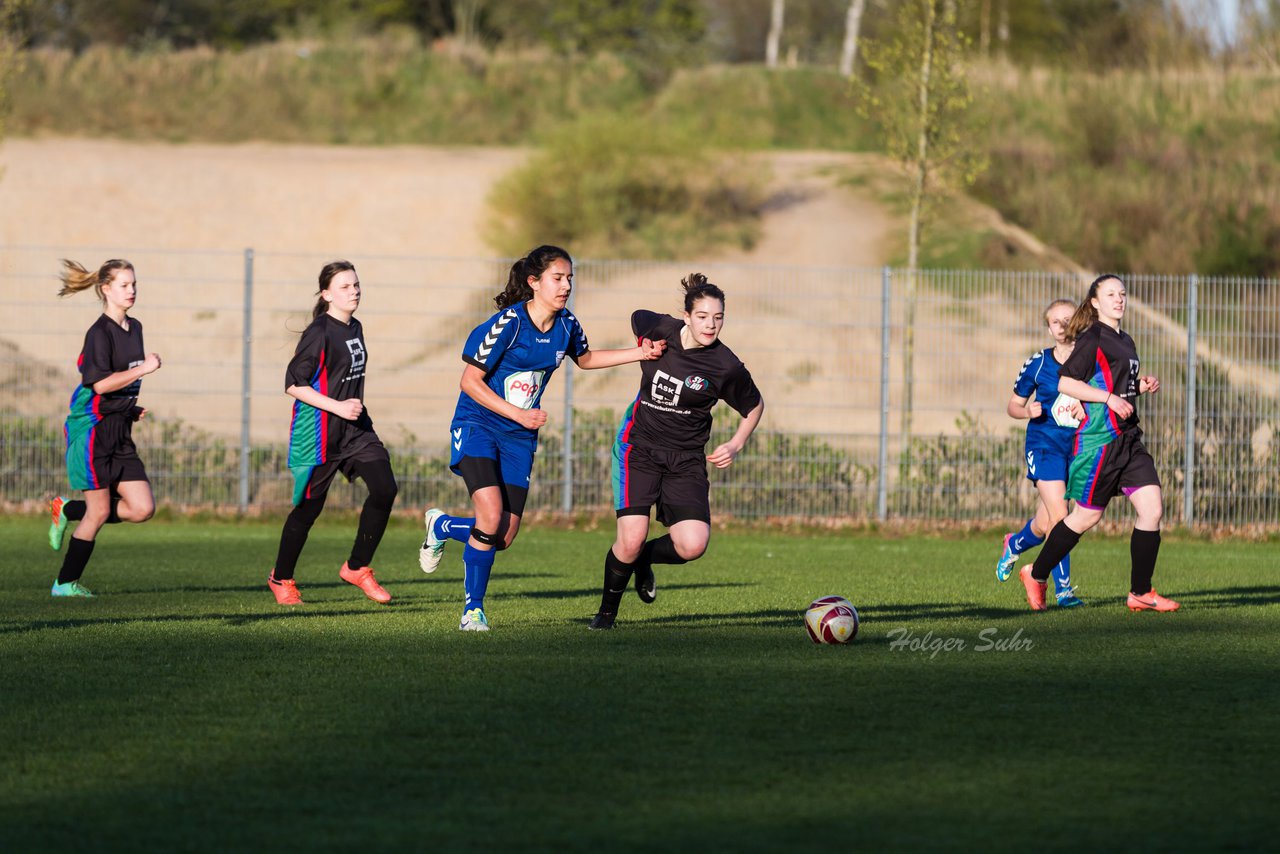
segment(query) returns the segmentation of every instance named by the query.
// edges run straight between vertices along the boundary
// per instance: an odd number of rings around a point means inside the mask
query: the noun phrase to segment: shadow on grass
[[[1257,607],[1280,604],[1280,586],[1255,586],[1251,587],[1233,587],[1208,590],[1197,590],[1174,593],[1174,598],[1185,605],[1192,604],[1199,608]]]

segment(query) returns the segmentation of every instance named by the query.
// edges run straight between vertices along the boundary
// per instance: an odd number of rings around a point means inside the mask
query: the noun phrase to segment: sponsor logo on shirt
[[[681,380],[659,369],[655,374],[651,384],[650,396],[655,403],[670,405],[674,405],[678,403],[683,385]]]
[[[525,371],[511,374],[504,381],[504,396],[507,401],[522,409],[531,409],[542,387],[545,371]]]

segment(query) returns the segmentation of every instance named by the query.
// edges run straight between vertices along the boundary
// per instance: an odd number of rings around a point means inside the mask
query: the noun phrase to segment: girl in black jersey
[[[311,528],[323,508],[331,481],[339,470],[351,480],[358,476],[367,484],[370,493],[363,506],[351,555],[338,572],[341,579],[360,588],[369,599],[381,603],[389,602],[392,596],[378,583],[369,564],[385,530],[398,490],[387,450],[379,440],[362,401],[367,354],[360,322],[353,317],[361,298],[361,284],[352,263],[340,260],[327,264],[319,273],[319,298],[313,310],[313,320],[303,333],[286,371],[285,391],[294,398],[288,464],[294,476],[293,508],[283,527],[276,563],[267,581],[279,605],[303,604],[294,579],[295,566]]]
[[[1140,373],[1140,361],[1133,339],[1119,328],[1126,308],[1126,290],[1120,278],[1110,274],[1097,277],[1069,323],[1068,334],[1076,340],[1073,351],[1060,368],[1058,390],[1085,403],[1086,417],[1077,429],[1068,474],[1067,497],[1076,501],[1075,509],[1053,527],[1035,563],[1019,571],[1032,610],[1045,611],[1046,581],[1052,568],[1070,552],[1081,536],[1100,521],[1111,498],[1124,494],[1137,512],[1131,539],[1131,586],[1126,605],[1133,611],[1174,612],[1180,604],[1157,593],[1151,584],[1160,544],[1160,524],[1163,512],[1161,483],[1153,460],[1144,445],[1134,404],[1139,394],[1159,392],[1158,378]]]
[[[123,521],[144,522],[154,514],[154,501],[149,481],[132,439],[132,424],[146,413],[137,403],[142,377],[161,368],[159,354],[144,352],[141,322],[127,315],[137,299],[137,279],[132,263],[116,258],[105,262],[94,274],[75,261],[63,260],[61,297],[92,287],[103,304],[103,313],[87,331],[77,365],[82,379],[73,393],[65,426],[67,445],[66,462],[71,488],[84,491],[84,500],[69,501],[59,495],[51,503],[50,546],[59,551],[69,521],[78,520],[61,569],[50,593],[55,597],[90,597],[94,595],[79,582],[94,548],[96,535],[103,524]]]
[[[684,319],[642,310],[632,314],[632,330],[640,341],[666,339],[666,350],[658,360],[641,363],[642,381],[637,397],[624,414],[613,449],[613,487],[617,520],[617,540],[606,555],[601,607],[589,626],[593,629],[612,629],[622,595],[633,573],[638,596],[648,604],[657,598],[653,563],[683,564],[704,554],[711,533],[707,461],[721,469],[730,466],[760,421],[765,404],[745,365],[718,339],[724,322],[725,293],[699,272],[682,279],[684,294]],[[712,423],[712,408],[722,399],[743,417],[732,438],[706,455]],[[651,507],[657,507],[656,518],[669,529],[664,536],[646,541]]]

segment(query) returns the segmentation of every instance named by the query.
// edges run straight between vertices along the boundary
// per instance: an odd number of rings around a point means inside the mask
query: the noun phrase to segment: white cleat
[[[434,531],[435,523],[439,517],[444,515],[443,511],[437,508],[427,510],[424,516],[426,531],[426,536],[419,552],[419,561],[422,571],[429,574],[435,572],[441,561],[447,540],[436,538]]]
[[[461,619],[459,627],[460,631],[467,631],[488,632],[490,628],[485,614],[481,608],[474,608],[465,612]]]

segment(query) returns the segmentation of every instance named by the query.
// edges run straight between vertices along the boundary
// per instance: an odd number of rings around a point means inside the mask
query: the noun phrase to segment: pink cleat
[[[1131,612],[1150,610],[1161,612],[1177,611],[1180,607],[1180,603],[1159,595],[1153,587],[1148,593],[1142,594],[1128,593],[1127,606]]]
[[[303,602],[294,579],[276,580],[273,570],[268,579],[269,587],[279,605],[299,605]]]
[[[1043,611],[1047,610],[1046,601],[1047,581],[1038,581],[1032,577],[1032,564],[1022,566],[1020,575],[1026,591],[1028,603],[1033,611]]]
[[[345,561],[339,574],[343,580],[360,588],[369,599],[384,604],[391,600],[391,594],[378,584],[371,567],[364,567],[358,570],[351,570]]]

